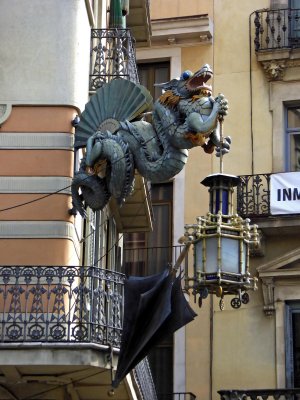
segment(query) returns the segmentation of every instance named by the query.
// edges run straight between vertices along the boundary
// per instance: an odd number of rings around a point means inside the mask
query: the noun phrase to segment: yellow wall
[[[154,19],[168,18],[182,16],[189,16],[205,14],[211,13],[213,1],[211,0],[201,0],[203,1],[195,0],[152,0],[150,6],[151,4],[151,18]]]
[[[249,25],[249,16],[253,11],[269,6],[269,1],[244,1],[242,8],[239,1],[220,1],[214,0],[214,93],[223,92],[229,101],[229,114],[224,123],[224,133],[232,136],[233,142],[231,154],[224,160],[226,172],[240,175],[251,173],[252,164],[251,143],[251,117],[250,113],[251,107],[250,66]],[[252,56],[251,60],[252,78],[252,113],[254,149],[253,161],[254,167],[254,173],[262,173],[270,171],[272,167],[272,122],[269,107],[268,83],[261,67],[257,62],[252,43]],[[251,17],[252,28],[254,16]],[[252,29],[252,42],[254,37]],[[214,168],[217,168],[216,162]]]
[[[152,19],[177,17],[191,15],[208,14],[214,25],[213,44],[187,46],[181,48],[181,70],[189,69],[195,71],[205,63],[212,65],[214,73],[213,84],[213,94],[223,93],[229,102],[229,115],[224,119],[223,134],[232,136],[232,146],[230,154],[224,157],[224,172],[237,175],[272,172],[272,116],[269,105],[269,84],[260,65],[257,61],[252,42],[251,55],[249,43],[249,17],[253,11],[269,7],[269,0],[243,0],[242,5],[240,0],[210,0],[206,1],[154,0],[150,3]],[[268,318],[264,315],[262,291],[259,283],[259,290],[251,295],[251,302],[237,310],[232,309],[230,305],[231,298],[227,299],[225,311],[219,311],[218,299],[214,299],[212,309],[210,305],[210,298],[206,299],[201,309],[191,303],[198,314],[197,318],[186,327],[186,390],[195,393],[198,399],[219,399],[218,389],[276,387],[275,332],[275,318]],[[208,209],[208,200],[207,189],[201,186],[200,182],[209,174],[219,172],[219,161],[216,157],[205,154],[201,148],[190,149],[188,162],[185,168],[185,204],[184,217],[186,223],[194,223],[196,216],[205,214]],[[278,239],[268,241],[268,257],[251,259],[252,263],[251,272],[256,274],[255,268],[262,263],[276,256],[276,246],[278,254],[284,249],[279,246]],[[296,243],[291,241],[285,247],[286,251],[295,248]],[[252,121],[251,118],[251,95],[252,97]]]

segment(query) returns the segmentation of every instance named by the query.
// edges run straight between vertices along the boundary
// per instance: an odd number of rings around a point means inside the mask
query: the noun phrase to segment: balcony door
[[[289,106],[286,110],[286,167],[286,171],[300,171],[300,106]]]
[[[300,386],[300,301],[291,301],[287,302],[286,309],[286,384],[289,389],[294,387],[299,388]]]
[[[290,45],[292,46],[299,47],[300,43],[300,0],[290,0],[289,2],[290,14],[290,30],[289,34],[290,38]]]
[[[146,233],[137,233],[124,235],[124,249],[125,273],[133,275],[149,275],[158,273],[165,269],[172,260],[172,244],[173,218],[172,214],[173,206],[173,182],[164,182],[166,183],[156,184],[151,186],[151,197],[153,209],[153,231]],[[158,345],[152,349],[148,357],[155,385],[159,400],[162,399],[164,394],[173,392],[173,334]],[[169,81],[170,77],[170,62],[164,62],[146,63],[142,63],[138,65],[139,76],[141,84],[148,88],[155,101],[161,94],[161,89],[154,86],[155,83],[161,83]]]

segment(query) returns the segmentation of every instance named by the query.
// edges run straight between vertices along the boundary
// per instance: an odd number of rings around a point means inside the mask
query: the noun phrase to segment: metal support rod
[[[223,172],[223,119],[221,116],[219,119],[219,124],[220,142],[220,163],[219,167],[221,175]]]

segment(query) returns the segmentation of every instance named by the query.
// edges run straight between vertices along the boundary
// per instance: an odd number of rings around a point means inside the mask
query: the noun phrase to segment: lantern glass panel
[[[222,248],[221,252],[222,262],[222,272],[227,272],[239,274],[245,274],[246,268],[246,245],[243,241],[240,253],[240,243],[241,239],[222,238]],[[241,259],[241,265],[239,264]]]
[[[217,267],[218,262],[217,261],[217,248],[218,240],[215,236],[211,238],[207,238],[198,241],[195,245],[195,267],[198,272],[201,271],[201,272],[212,273],[217,272],[218,268]],[[205,252],[204,256],[206,260],[204,267],[203,266],[203,246],[205,246]]]
[[[247,254],[247,246],[245,242],[242,243],[240,252],[240,245],[241,239],[226,238],[222,237],[221,240],[221,261],[220,265],[222,272],[226,272],[238,274],[245,274],[247,265],[246,266]],[[194,253],[195,265],[196,272],[215,273],[218,271],[218,237],[208,237],[198,241],[195,245]],[[203,246],[206,252],[203,255]],[[203,266],[203,256],[205,260],[205,262]]]

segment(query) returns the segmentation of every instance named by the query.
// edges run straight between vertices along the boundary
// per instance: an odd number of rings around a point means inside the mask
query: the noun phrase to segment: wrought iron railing
[[[142,394],[143,398],[143,400],[158,400],[155,387],[153,380],[148,358],[146,356],[140,363],[136,365],[133,372],[137,383]]]
[[[159,400],[196,400],[196,396],[193,393],[189,392],[176,392],[176,393],[160,395],[159,398]]]
[[[0,266],[0,342],[85,342],[120,347],[120,341],[123,313],[123,297],[124,275],[106,270],[92,267],[18,266]]]
[[[281,49],[282,48],[295,48],[300,47],[300,10],[287,8],[288,9],[281,9],[259,10],[255,12],[254,22],[255,28],[255,37],[254,42],[256,51]]]
[[[257,174],[255,175],[245,175],[239,176],[240,182],[237,187],[237,210],[240,215],[244,217],[270,216],[270,174]]]
[[[220,396],[221,400],[262,400],[260,399],[269,400],[273,399],[276,400],[289,400],[300,399],[300,388],[295,389],[267,389],[245,390],[221,390],[218,392]]]
[[[89,87],[90,91],[94,91],[99,88],[104,84],[116,78],[123,78],[139,84],[139,81],[136,64],[135,50],[133,40],[129,29],[92,29],[91,34],[91,49],[90,72],[90,80]]]

